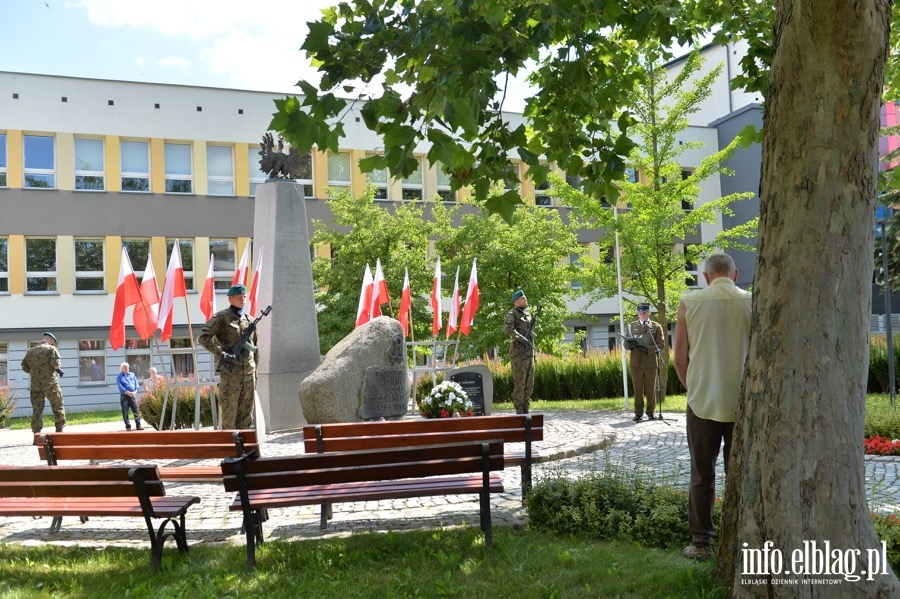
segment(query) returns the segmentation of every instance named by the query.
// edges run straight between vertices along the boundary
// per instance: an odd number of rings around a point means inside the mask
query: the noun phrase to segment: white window
[[[304,196],[307,199],[315,197],[313,178],[313,160],[311,152],[308,152],[301,157],[300,174],[297,182],[302,185]]]
[[[376,200],[389,200],[389,181],[388,170],[386,169],[376,169],[366,174],[367,182],[376,187],[374,198]],[[375,156],[376,154],[368,153],[367,157]]]
[[[250,196],[255,198],[256,194],[257,186],[265,182],[267,178],[267,174],[261,170],[259,162],[260,160],[259,150],[251,146],[248,150],[249,177],[250,185]]]
[[[443,202],[457,202],[457,192],[452,191],[451,184],[451,177],[449,173],[445,171],[443,166],[440,162],[436,164],[437,182],[437,194]]]
[[[104,148],[102,139],[90,138],[81,138],[75,137],[75,190],[105,190]]]
[[[26,293],[55,293],[57,289],[57,269],[56,238],[25,238],[26,249]]]
[[[195,290],[194,281],[194,245],[193,240],[178,239],[179,243],[185,286],[185,290],[189,292]],[[175,239],[166,239],[166,263],[168,264],[174,247]]]
[[[125,360],[130,364],[130,370],[136,377],[140,381],[149,377],[149,370],[151,366],[151,356],[149,346],[149,340],[133,339],[127,339],[125,346]]]
[[[150,193],[149,141],[122,141],[120,145],[121,149],[121,187],[123,192],[139,192]]]
[[[193,194],[192,179],[192,160],[191,148],[190,144],[164,143],[165,181],[165,192],[175,194]]]
[[[194,372],[194,365],[193,356],[188,353],[173,353],[172,360],[174,371],[170,373],[172,377],[181,378],[185,378],[193,376]],[[171,349],[187,349],[192,347],[191,338],[173,338],[169,339],[169,345]]]
[[[55,141],[53,137],[47,136],[25,135],[23,139],[24,149],[24,188],[56,188],[55,173]]]
[[[8,343],[0,340],[0,386],[8,386]]]
[[[106,341],[102,339],[88,339],[86,340],[79,340],[78,344],[79,374],[79,384],[86,385],[106,385],[107,374],[106,371]]]
[[[681,202],[683,211],[688,212],[692,211],[693,209],[695,198],[693,197],[684,197]],[[681,180],[683,181],[688,179],[693,173],[693,169],[687,168],[683,168],[681,171]]]
[[[210,253],[214,259],[214,285],[216,290],[227,290],[231,285],[236,267],[237,263],[236,254],[236,240],[230,239],[210,239]]]
[[[699,246],[696,244],[685,244],[683,250],[685,258],[685,269],[687,273],[685,281],[686,285],[691,288],[697,288],[699,285],[699,270],[697,261]]]
[[[8,237],[0,237],[0,293],[4,294],[9,292],[9,278],[8,255]]]
[[[208,194],[220,196],[235,196],[233,153],[233,148],[229,146],[208,145],[207,153]]]
[[[552,205],[552,199],[549,193],[550,184],[549,181],[545,181],[535,187],[535,204],[538,206],[543,206],[548,207]]]
[[[74,241],[75,249],[75,293],[105,292],[104,251],[104,240],[100,238],[83,239],[79,238]]]
[[[6,134],[0,133],[0,187],[8,187],[7,176],[7,151],[6,142],[7,138]]]
[[[150,240],[147,238],[133,238],[129,239],[123,239],[122,243],[127,252],[132,265],[139,282],[142,280],[144,272],[148,259],[150,248]]]
[[[635,169],[631,168],[626,168],[625,171],[627,180],[632,183],[637,183],[639,179],[638,173]]]
[[[424,197],[422,166],[421,159],[416,158],[418,165],[417,170],[402,180],[402,199],[405,201],[422,201]]]
[[[328,185],[333,188],[338,192],[351,187],[351,161],[349,152],[342,152],[338,153],[328,153]]]

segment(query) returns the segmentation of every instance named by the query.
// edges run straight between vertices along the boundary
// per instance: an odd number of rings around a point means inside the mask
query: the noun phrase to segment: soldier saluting
[[[31,348],[27,351],[21,364],[22,370],[30,375],[30,395],[32,407],[31,429],[33,433],[40,433],[43,427],[43,419],[42,415],[45,403],[45,399],[49,400],[54,417],[56,432],[62,432],[66,422],[64,403],[58,377],[63,375],[60,354],[56,346],[58,340],[51,332],[44,332],[41,343]]]

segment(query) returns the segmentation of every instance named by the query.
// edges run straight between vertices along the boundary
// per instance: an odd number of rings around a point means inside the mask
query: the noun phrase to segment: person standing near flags
[[[508,313],[504,323],[504,330],[512,339],[510,346],[510,359],[513,376],[513,383],[512,400],[517,414],[525,414],[529,412],[530,400],[533,390],[534,381],[535,353],[533,342],[525,336],[529,333],[532,317],[526,310],[528,301],[523,290],[519,289],[510,296],[514,306]]]
[[[124,423],[127,431],[132,430],[128,415],[130,409],[135,421],[135,425],[136,430],[142,430],[140,411],[136,399],[139,388],[137,379],[134,373],[130,372],[130,366],[128,362],[123,362],[120,366],[120,372],[117,376],[116,382],[120,395],[120,401]]]
[[[231,287],[227,293],[229,307],[216,313],[204,326],[197,342],[212,353],[216,360],[216,369],[220,376],[219,390],[221,415],[221,429],[250,429],[256,382],[257,335],[254,331],[241,355],[236,356],[230,353],[252,321],[244,311],[247,294],[245,285],[239,284]]]
[[[54,417],[56,432],[62,432],[66,422],[66,417],[63,397],[59,383],[58,376],[62,376],[61,363],[61,357],[57,348],[57,339],[51,332],[44,332],[41,343],[28,350],[21,364],[22,370],[30,375],[30,393],[32,408],[31,428],[33,433],[40,433],[43,427],[43,420],[42,415],[45,403],[45,399],[49,400]]]

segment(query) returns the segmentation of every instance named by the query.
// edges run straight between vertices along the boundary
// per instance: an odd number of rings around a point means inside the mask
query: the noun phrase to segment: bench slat
[[[97,499],[69,497],[47,497],[38,502],[28,499],[0,498],[0,516],[99,516],[140,517],[144,516],[140,500],[136,498],[113,498]],[[162,518],[175,518],[185,513],[189,506],[198,503],[200,498],[193,496],[166,496],[151,500],[154,516]]]

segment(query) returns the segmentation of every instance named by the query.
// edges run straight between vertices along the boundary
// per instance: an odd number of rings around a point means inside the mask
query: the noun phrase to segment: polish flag
[[[474,320],[474,316],[478,309],[479,305],[479,295],[476,265],[476,259],[473,259],[469,282],[467,290],[467,294],[462,315],[462,319],[459,328],[461,333],[468,336]]]
[[[161,340],[165,341],[171,338],[171,333],[174,314],[174,297],[186,297],[186,293],[179,242],[176,238],[167,269],[165,282],[162,295],[159,316],[159,327],[161,331]]]
[[[254,317],[258,307],[258,295],[261,273],[261,269],[263,258],[263,246],[260,246],[257,257],[254,274],[250,290],[249,303],[249,317]]]
[[[408,336],[409,330],[408,332],[411,309],[411,294],[408,273],[408,269],[405,269],[405,275],[401,297],[399,312],[399,321],[404,331],[404,337]]]
[[[381,315],[381,305],[390,302],[390,299],[380,260],[379,257],[376,262],[376,268],[374,278],[373,289],[369,311],[369,319],[373,319]]]
[[[141,303],[141,291],[126,249],[123,247],[113,311],[109,337],[111,346],[115,351],[125,345],[125,314],[128,307]]]
[[[249,267],[250,245],[249,241],[245,246],[241,259],[238,266],[235,271],[232,282],[232,286],[240,284],[247,286],[249,274]]]
[[[431,297],[431,304],[433,312],[433,336],[436,336],[442,327],[441,304],[441,276],[440,259],[438,256],[436,264]]]
[[[367,262],[365,270],[358,307],[357,317],[355,326],[358,327],[368,322],[370,313],[369,312],[371,303],[371,299],[374,287],[374,282],[370,268]]]
[[[207,321],[211,319],[212,315],[217,312],[216,305],[214,271],[214,255],[211,253],[209,267],[207,277],[200,298],[200,308]]]
[[[451,297],[450,307],[449,312],[447,325],[446,336],[449,340],[450,336],[457,331],[460,301],[459,294],[458,280],[459,274],[459,267],[458,265],[456,273],[453,291]]]
[[[158,328],[158,315],[160,300],[153,264],[149,255],[140,288],[142,301],[133,309],[133,324],[141,340],[149,339]]]

